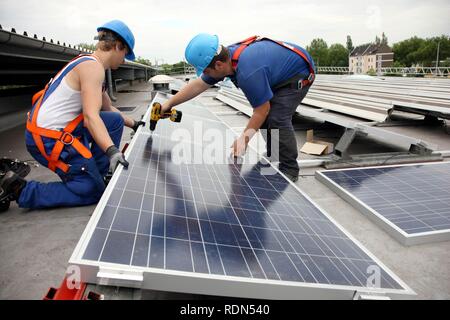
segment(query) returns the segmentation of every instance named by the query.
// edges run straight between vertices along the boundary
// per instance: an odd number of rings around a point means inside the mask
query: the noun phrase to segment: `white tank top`
[[[55,130],[59,130],[64,128],[75,118],[82,113],[82,109],[81,92],[73,89],[67,84],[65,76],[58,86],[42,104],[37,117],[37,126],[40,127]],[[91,56],[93,58],[98,61],[95,57]]]

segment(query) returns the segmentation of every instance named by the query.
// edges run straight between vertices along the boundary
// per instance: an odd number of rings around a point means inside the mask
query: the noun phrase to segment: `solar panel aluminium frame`
[[[203,294],[233,297],[271,299],[352,299],[358,294],[366,294],[378,296],[386,296],[397,299],[404,299],[415,295],[414,291],[410,288],[389,269],[376,258],[294,184],[290,182],[303,196],[315,206],[340,230],[404,289],[394,289],[307,283],[277,280],[266,280],[228,276],[196,273],[147,267],[127,266],[111,263],[83,259],[83,255],[95,228],[123,169],[121,165],[115,172],[103,195],[95,209],[69,261],[70,271],[74,273],[78,272],[79,279],[83,282],[126,287],[198,294]],[[139,128],[134,138],[125,152],[126,157],[131,153],[137,140],[137,135],[150,135]],[[160,101],[167,97],[159,92],[152,101]],[[151,110],[149,108],[145,116],[147,120]],[[78,271],[72,269],[78,267]]]
[[[340,169],[316,171],[315,178],[321,182],[357,209],[400,243],[406,246],[410,246],[428,243],[444,241],[450,240],[450,229],[431,231],[414,234],[408,234],[403,230],[359,199],[326,176],[325,177],[324,172],[340,172],[344,171],[355,170],[355,168],[348,168],[346,169]],[[448,164],[448,162],[431,162],[429,163],[414,163],[397,165],[377,166],[365,167],[359,169],[376,169],[394,167],[404,167],[422,165],[433,165]]]

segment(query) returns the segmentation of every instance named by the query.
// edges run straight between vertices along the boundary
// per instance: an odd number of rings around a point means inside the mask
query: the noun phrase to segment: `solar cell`
[[[408,245],[437,241],[450,240],[450,162],[444,163],[434,163],[390,166],[371,168],[348,169],[323,171],[317,173],[317,178],[323,182],[380,225],[403,244]]]

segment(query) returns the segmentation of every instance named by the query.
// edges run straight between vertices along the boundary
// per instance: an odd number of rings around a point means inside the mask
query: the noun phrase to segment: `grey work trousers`
[[[297,144],[292,123],[292,118],[295,113],[298,106],[304,98],[309,90],[309,86],[300,89],[292,88],[288,86],[276,90],[273,97],[270,101],[270,113],[261,127],[263,136],[266,142],[267,154],[271,161],[279,161],[279,169],[284,173],[295,176],[299,174],[299,167],[297,162],[298,152]],[[270,131],[278,129],[278,135],[274,134],[272,135]],[[274,151],[278,144],[278,158]]]

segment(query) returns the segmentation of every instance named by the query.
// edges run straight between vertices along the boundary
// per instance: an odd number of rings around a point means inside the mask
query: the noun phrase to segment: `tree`
[[[425,66],[435,66],[436,57],[438,41],[434,41],[431,39],[426,39],[422,46],[418,48],[415,52],[411,53],[406,57],[408,57],[415,63]]]
[[[377,35],[375,39],[375,44],[378,45],[382,44],[381,43],[381,40]]]
[[[425,41],[423,39],[416,37],[412,37],[412,38],[396,43],[393,46],[394,56],[395,60],[403,65],[408,66],[408,67],[417,62],[417,57],[414,56],[416,51],[420,49],[421,46],[423,46]]]
[[[376,71],[372,68],[368,70],[366,74],[371,76],[375,76],[377,75]]]
[[[349,58],[348,59],[349,51],[343,45],[339,44],[334,44],[332,45],[331,45],[328,51],[328,62],[330,66],[342,67],[346,67],[348,66]]]
[[[384,45],[386,45],[387,47],[388,43],[388,40],[384,32],[382,34],[381,44]]]
[[[446,35],[441,35],[443,36],[424,39],[415,37],[393,44],[393,48],[395,60],[408,67],[414,65],[431,66],[435,66],[436,62],[437,48],[439,43],[439,60],[441,61],[450,58],[450,38]]]
[[[347,35],[347,38],[346,47],[349,53],[351,53],[353,50],[354,49],[351,37],[350,35]]]
[[[144,57],[139,56],[139,57],[135,59],[135,62],[146,65],[150,66],[152,65],[150,60],[148,59],[142,58]]]
[[[82,43],[78,44],[77,46],[88,50],[95,51],[96,49],[96,45],[92,44]]]
[[[172,71],[172,65],[168,64],[163,64],[161,65],[162,73],[165,74],[170,74]]]
[[[317,38],[312,40],[310,46],[307,46],[307,50],[310,54],[315,62],[316,66],[329,66],[328,57],[328,46],[326,42],[322,39],[321,38]]]
[[[181,73],[184,73],[184,69],[187,64],[186,62],[182,61],[179,62],[172,65],[172,69],[177,71]]]
[[[398,61],[394,61],[393,66],[394,67],[399,67],[404,68],[405,66],[405,65]]]
[[[439,44],[439,60],[444,62],[443,63],[438,65],[443,67],[448,65],[448,60],[450,60],[450,37],[447,35],[442,35],[439,37],[435,37],[431,39],[426,39],[431,41],[435,43],[434,44],[435,52],[434,51],[435,58],[436,56],[438,42]],[[436,61],[436,57],[435,59],[434,57],[434,62]]]
[[[441,67],[450,67],[450,58],[446,58],[448,59],[445,59],[443,62],[442,59],[439,60],[442,61],[439,65]]]

